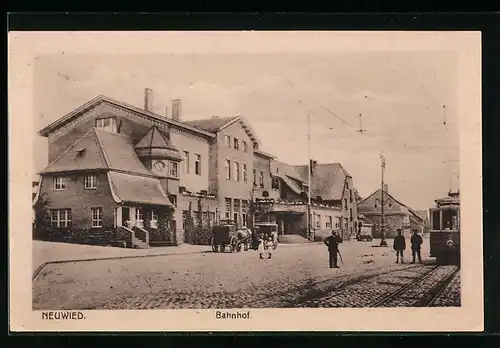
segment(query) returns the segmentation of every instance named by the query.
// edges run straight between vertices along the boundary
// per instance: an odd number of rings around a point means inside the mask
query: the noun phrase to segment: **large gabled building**
[[[381,238],[380,227],[382,216],[382,203],[384,210],[384,222],[386,226],[386,237],[395,237],[397,229],[401,229],[406,237],[409,237],[411,230],[416,229],[422,234],[426,225],[426,221],[424,217],[407,205],[396,199],[393,195],[389,193],[386,185],[382,200],[382,189],[377,190],[363,200],[358,203],[358,212],[365,216],[365,222],[375,225],[374,233],[374,237]]]
[[[217,206],[215,198],[209,191],[209,149],[215,135],[180,122],[179,101],[175,100],[171,118],[149,112],[150,91],[146,90],[145,110],[102,96],[97,97],[41,130],[40,134],[48,138],[49,165],[40,172],[40,189],[35,201],[42,195],[46,198],[53,228],[61,232],[59,236],[79,230],[78,234],[94,240],[97,235],[106,242],[112,242],[116,235],[127,235],[127,244],[134,246],[143,246],[154,242],[177,244],[185,241],[184,229],[185,213],[198,200],[197,193],[203,197],[203,216],[207,223],[215,223]]]
[[[39,134],[48,139],[48,164],[40,173],[39,186],[32,203],[42,202],[49,215],[52,235],[58,239],[109,244],[125,241],[128,246],[143,247],[154,245],[206,242],[210,226],[222,220],[231,220],[240,227],[249,226],[257,219],[278,223],[281,234],[305,233],[307,229],[308,176],[304,166],[293,166],[277,161],[273,155],[261,150],[258,137],[244,116],[212,117],[207,119],[183,121],[180,100],[172,100],[172,117],[151,112],[152,91],[146,88],[144,109],[100,95],[42,129]],[[341,229],[344,235],[350,235],[356,222],[357,212],[352,207],[352,178],[339,164],[315,165],[311,180],[313,193],[309,220],[312,231],[329,233],[333,227]],[[256,214],[257,202],[273,206],[262,214]],[[205,234],[202,239],[193,238],[193,232]]]

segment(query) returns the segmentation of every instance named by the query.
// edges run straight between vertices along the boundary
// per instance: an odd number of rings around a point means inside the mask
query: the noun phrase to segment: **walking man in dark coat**
[[[335,230],[332,230],[332,234],[324,240],[324,244],[328,247],[329,257],[329,264],[330,268],[339,268],[338,264],[337,263],[337,253],[339,252],[338,247],[339,244],[342,243],[342,239],[338,236]]]
[[[401,257],[401,263],[404,263],[403,256],[403,252],[406,248],[406,242],[401,230],[402,229],[397,229],[397,234],[395,238],[394,237],[393,248],[397,254],[397,258],[396,263],[399,263],[399,257]]]
[[[421,245],[423,242],[422,238],[418,233],[416,229],[413,229],[413,234],[411,238],[411,244],[412,256],[413,260],[412,263],[415,263],[416,255],[418,258],[418,262],[422,264],[421,255]]]

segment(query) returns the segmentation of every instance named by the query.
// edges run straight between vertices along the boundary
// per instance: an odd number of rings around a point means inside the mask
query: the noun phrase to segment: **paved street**
[[[432,305],[459,305],[459,272],[454,269],[438,269],[428,257],[428,249],[423,249],[424,265],[395,264],[395,254],[392,248],[371,247],[372,243],[351,241],[343,243],[341,250],[344,261],[340,269],[329,269],[327,250],[322,244],[280,245],[270,260],[259,260],[256,251],[236,253],[214,253],[208,248],[196,254],[178,254],[141,258],[93,261],[45,265],[33,282],[33,309],[132,309],[280,307],[351,307],[368,306],[400,288],[411,285],[422,277],[432,299]],[[430,305],[421,293],[420,298],[410,303],[398,303],[395,296],[383,305]],[[445,281],[451,284],[444,289]],[[408,252],[405,260],[410,261]]]

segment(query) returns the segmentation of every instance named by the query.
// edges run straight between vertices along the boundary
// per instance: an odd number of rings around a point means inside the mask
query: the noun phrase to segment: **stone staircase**
[[[132,236],[132,247],[136,249],[147,249],[151,248],[149,244],[140,239],[135,237],[136,236]]]
[[[149,241],[149,233],[146,229],[139,227],[135,226],[132,230],[135,232],[132,235],[132,247],[138,249],[146,249],[150,248]]]
[[[285,235],[280,235],[278,236],[278,240],[280,244],[295,244],[312,243],[311,241],[299,235],[292,234],[289,234]]]

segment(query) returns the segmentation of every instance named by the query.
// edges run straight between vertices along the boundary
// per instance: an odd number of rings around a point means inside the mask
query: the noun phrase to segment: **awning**
[[[295,193],[298,195],[299,195],[303,192],[302,191],[298,185],[296,184],[289,178],[285,175],[284,176],[280,176],[288,187]]]
[[[117,203],[125,202],[132,203],[146,204],[166,206],[173,206],[164,191],[158,179],[116,172],[109,172],[108,175],[111,190],[114,198]]]

